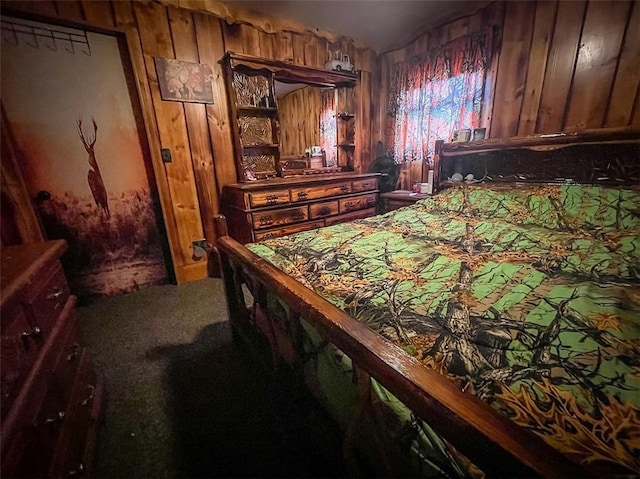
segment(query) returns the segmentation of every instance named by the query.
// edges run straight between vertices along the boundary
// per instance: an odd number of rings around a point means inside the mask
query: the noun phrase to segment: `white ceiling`
[[[255,12],[288,19],[310,26],[345,35],[361,41],[380,53],[402,46],[419,32],[458,12],[470,12],[477,6],[482,6],[488,2],[477,0],[229,0],[221,2],[241,7]]]

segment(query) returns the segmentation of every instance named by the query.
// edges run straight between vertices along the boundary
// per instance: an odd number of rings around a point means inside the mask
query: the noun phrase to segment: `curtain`
[[[319,122],[320,136],[320,145],[325,153],[325,166],[337,166],[337,123],[335,107],[335,89],[323,89],[321,92],[321,110]]]
[[[466,36],[406,62],[395,64],[388,101],[388,113],[386,133],[387,154],[395,158],[397,163],[421,160],[430,164],[436,139],[450,141],[455,130],[476,128],[480,126],[486,67],[488,63],[488,35],[483,33]]]

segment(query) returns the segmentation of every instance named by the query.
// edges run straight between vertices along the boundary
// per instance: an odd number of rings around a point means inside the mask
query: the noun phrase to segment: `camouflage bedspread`
[[[578,186],[479,187],[463,186],[448,189],[434,197],[384,215],[249,245],[250,249],[433,368],[568,455],[584,463],[609,462],[640,471],[640,191]]]

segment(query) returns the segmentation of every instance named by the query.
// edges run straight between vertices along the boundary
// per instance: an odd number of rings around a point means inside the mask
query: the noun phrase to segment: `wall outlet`
[[[192,241],[192,247],[194,248],[198,247],[200,248],[207,249],[209,245],[208,244],[206,240],[207,239],[199,239],[201,240],[196,240]]]
[[[198,240],[192,241],[192,256],[194,260],[198,260],[202,258],[207,256],[207,250],[209,246],[205,239]]]
[[[162,147],[161,152],[162,161],[166,163],[172,162],[171,153],[170,149],[166,148],[163,148]]]

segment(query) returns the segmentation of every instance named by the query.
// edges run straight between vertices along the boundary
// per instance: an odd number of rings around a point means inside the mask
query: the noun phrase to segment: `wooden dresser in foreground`
[[[25,245],[3,247],[1,254],[1,304],[0,308],[1,334],[1,477],[80,477],[89,476],[103,404],[103,385],[91,364],[88,351],[82,346],[75,310],[76,298],[71,294],[59,260],[66,248],[66,242],[59,240]]]
[[[224,187],[222,197],[222,212],[227,219],[230,236],[242,243],[258,241],[375,215],[378,197],[378,173],[365,174],[347,173],[339,173],[330,175],[317,175],[232,184]]]

